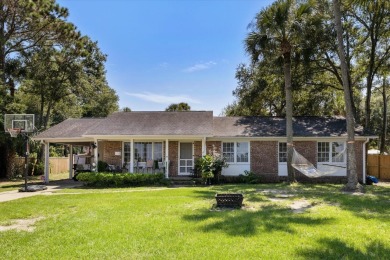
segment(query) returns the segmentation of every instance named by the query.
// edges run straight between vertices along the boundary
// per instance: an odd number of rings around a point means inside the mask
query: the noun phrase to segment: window
[[[248,162],[248,156],[249,146],[248,142],[237,142],[236,145],[236,162]]]
[[[134,142],[134,160],[141,162],[145,162],[148,160],[158,160],[156,161],[162,162],[162,153],[163,155],[162,146],[162,142]],[[131,155],[130,152],[131,148],[130,150],[131,143],[129,142],[125,142],[124,145],[124,160],[130,162]]]
[[[317,152],[318,158],[318,162],[345,162],[345,154],[344,156],[345,150],[345,143],[343,142],[318,142]]]
[[[345,143],[341,142],[332,142],[332,162],[344,162],[345,147]]]
[[[127,142],[125,142],[124,145],[124,163],[129,163],[131,158],[131,143]]]
[[[222,145],[222,150],[223,156],[229,164],[230,163],[248,163],[249,161],[249,143],[247,142],[223,142]]]
[[[318,145],[318,162],[329,162],[329,143],[327,142],[319,142]]]
[[[223,156],[226,160],[228,162],[234,162],[234,143],[232,142],[228,143],[223,143]]]
[[[279,143],[279,162],[287,162],[287,143]]]
[[[154,145],[153,148],[153,159],[158,161],[161,162],[162,162],[162,143],[160,142],[156,142],[152,144]]]

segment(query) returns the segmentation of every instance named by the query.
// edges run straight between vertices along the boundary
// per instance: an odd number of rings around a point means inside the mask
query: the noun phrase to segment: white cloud
[[[196,71],[205,70],[210,68],[215,65],[216,65],[216,62],[212,61],[208,61],[210,62],[199,63],[192,66],[184,69],[183,71],[189,73],[195,72]]]
[[[162,69],[167,69],[169,65],[167,62],[163,62],[159,64],[158,67]]]
[[[164,95],[160,95],[149,92],[137,93],[133,93],[125,92],[126,95],[134,97],[148,101],[161,104],[167,104],[184,102],[189,103],[200,104],[201,102],[186,95],[178,95],[172,96]]]

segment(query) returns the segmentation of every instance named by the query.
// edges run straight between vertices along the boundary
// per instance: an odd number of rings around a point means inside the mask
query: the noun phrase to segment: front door
[[[193,144],[191,143],[180,143],[180,147],[179,152],[180,152],[179,157],[179,175],[188,175],[190,174],[193,167]]]

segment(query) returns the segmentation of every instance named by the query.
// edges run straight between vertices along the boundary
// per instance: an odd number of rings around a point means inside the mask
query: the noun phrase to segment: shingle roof
[[[34,138],[38,139],[51,138],[71,138],[82,137],[87,130],[99,124],[104,118],[82,118],[80,119],[68,119],[50,128],[34,137]]]
[[[279,137],[286,136],[286,122],[284,117],[273,117],[250,116],[246,117],[214,117],[213,135],[217,137]],[[301,117],[294,117],[293,124],[294,137],[330,137],[345,136],[347,135],[345,118],[341,117],[326,117],[305,116]],[[358,136],[364,135],[360,126],[355,129],[355,134]]]
[[[194,136],[235,137],[282,137],[286,135],[285,128],[285,117],[262,117],[258,116],[248,117],[213,117],[212,111],[169,112],[160,112],[117,112],[105,118],[93,119],[95,118],[68,119],[57,125],[39,134],[33,139],[58,138],[72,138],[90,136],[132,135],[137,136],[152,136],[156,135],[161,136],[183,136],[190,135]],[[294,117],[294,137],[333,137],[346,136],[346,122],[345,118],[339,117],[316,117],[306,116],[304,117]],[[357,127],[355,132],[356,136],[363,136],[362,127]]]
[[[88,135],[209,135],[212,133],[213,121],[213,115],[212,111],[171,112],[164,112],[160,111],[150,112],[139,112],[118,112],[112,114],[103,120],[97,125],[89,129],[85,134]]]

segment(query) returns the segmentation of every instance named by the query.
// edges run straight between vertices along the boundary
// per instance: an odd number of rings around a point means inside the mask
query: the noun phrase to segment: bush
[[[169,181],[165,177],[163,173],[155,174],[141,174],[137,173],[133,174],[129,173],[122,174],[118,174],[103,172],[82,172],[77,175],[77,180],[85,182],[88,186],[101,187],[128,187],[145,186],[164,185],[168,185]]]
[[[98,172],[102,172],[106,171],[108,167],[108,163],[107,163],[103,161],[98,161]]]
[[[240,178],[243,183],[254,184],[262,183],[261,182],[261,177],[253,172],[245,170],[244,173],[244,175],[239,175]]]

